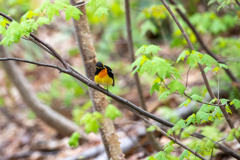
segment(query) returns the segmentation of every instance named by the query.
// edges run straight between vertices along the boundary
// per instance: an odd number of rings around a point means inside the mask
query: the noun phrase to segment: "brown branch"
[[[161,0],[163,4],[166,8],[170,14],[181,31],[189,46],[191,50],[194,50],[194,48],[190,40],[185,31],[179,22],[177,18],[174,14],[171,9],[165,1],[166,0]],[[200,69],[205,85],[212,99],[215,99],[216,98],[212,91],[207,78],[202,65],[199,62],[198,65]],[[232,129],[235,128],[232,122],[231,121],[231,120],[225,109],[225,107],[221,107],[223,106],[220,107],[227,122]],[[238,141],[240,144],[240,137],[235,139],[239,140]],[[221,104],[220,101],[219,104]]]
[[[225,64],[224,61],[219,59],[208,47],[203,40],[200,35],[197,31],[193,24],[189,21],[188,17],[178,8],[176,2],[173,0],[169,0],[170,3],[177,6],[175,7],[177,8],[175,8],[178,13],[182,18],[188,25],[193,32],[196,37],[198,41],[202,47],[207,53],[208,54],[212,57],[217,61],[221,63]],[[232,70],[226,69],[224,68],[225,71],[232,81],[237,82],[238,82],[238,80],[233,74],[231,71]]]
[[[87,77],[93,81],[95,76],[95,65],[97,62],[96,54],[94,46],[92,40],[90,29],[87,18],[85,5],[81,6],[76,7],[84,14],[80,16],[80,20],[76,21],[78,20],[73,19],[73,23],[75,32],[75,35],[82,59]],[[103,118],[103,122],[102,120],[101,125],[100,131],[102,139],[106,152],[108,159],[118,159],[125,160],[124,155],[121,149],[120,144],[118,140],[119,138],[116,133],[114,128],[113,121],[107,118]],[[92,101],[93,107],[93,109],[99,112],[104,115],[105,114],[105,110],[108,106],[108,101],[107,96],[89,87],[89,93]],[[75,0],[70,0],[70,4],[72,5],[76,5]]]
[[[126,24],[127,32],[128,50],[132,64],[135,60],[133,44],[132,35],[131,24],[130,9],[129,4],[129,0],[125,0],[125,8]],[[141,107],[145,110],[147,110],[147,107],[145,101],[145,97],[144,97],[140,81],[138,73],[135,73],[134,75],[134,79],[137,87],[139,99]],[[152,144],[155,149],[155,150],[159,151],[163,149],[161,145],[156,141],[156,138],[152,132],[148,132],[147,135],[147,136],[149,140]]]
[[[82,82],[92,88],[97,90],[110,97],[114,99],[125,106],[134,110],[147,117],[152,119],[161,124],[163,124],[169,127],[173,127],[175,125],[171,123],[146,111],[138,107],[132,103],[123,98],[106,91],[106,90],[100,87],[95,83],[91,80],[89,78],[85,77],[76,71],[64,69],[54,65],[48,65],[48,64],[44,67],[49,67],[58,69],[59,70],[64,73],[68,74]],[[240,159],[240,155],[228,148],[223,145],[220,144],[213,141],[215,143],[215,147],[218,148],[224,152],[238,159]],[[192,136],[193,136],[200,139],[206,138],[208,138],[198,133],[193,133]],[[29,61],[22,61],[25,62],[29,63]],[[4,59],[5,62],[8,59]],[[43,64],[41,63],[42,66],[44,66]],[[18,72],[14,73],[17,74],[17,73]],[[17,80],[16,83],[18,83]],[[29,95],[30,97],[32,96],[30,95]],[[41,112],[42,114],[42,109]],[[66,127],[61,127],[64,128]],[[33,62],[32,64],[34,64]]]
[[[123,98],[106,91],[106,90],[100,87],[95,83],[91,80],[87,78],[88,77],[83,78],[80,73],[75,73],[75,72],[64,69],[55,65],[46,64],[37,62],[31,62],[31,64],[40,65],[46,67],[54,68],[59,70],[60,72],[65,73],[77,79],[90,87],[99,91],[112,98],[122,104],[128,109],[132,111],[133,110],[137,112],[141,115],[143,115],[154,120],[159,123],[169,127],[173,127],[175,125],[171,123],[146,111],[142,109]],[[240,155],[237,154],[237,153],[221,144],[216,142],[212,140],[215,144],[215,147],[230,155],[235,158],[240,159]],[[193,133],[192,136],[198,138],[198,139],[209,138],[202,135],[198,133]],[[0,61],[5,61],[14,60],[15,58],[14,59],[8,58],[9,59],[5,58],[1,59],[0,57]],[[22,60],[22,62],[30,63],[30,61],[26,60]],[[18,61],[20,61],[19,58]]]
[[[30,36],[39,43],[46,47],[47,48],[53,53],[52,55],[60,61],[66,69],[69,69],[69,67],[64,59],[62,59],[62,58],[50,45],[42,40],[32,33],[30,33]],[[1,12],[0,11],[0,15],[5,18],[9,20],[10,22],[14,21],[14,19],[7,15]]]
[[[240,2],[237,0],[235,0],[236,4],[239,6],[240,6]]]

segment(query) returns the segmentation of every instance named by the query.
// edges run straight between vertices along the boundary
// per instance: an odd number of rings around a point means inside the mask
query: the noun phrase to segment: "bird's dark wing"
[[[105,65],[104,65],[107,69],[109,77],[113,79],[113,83],[112,85],[113,87],[115,83],[114,79],[114,75],[111,68]]]

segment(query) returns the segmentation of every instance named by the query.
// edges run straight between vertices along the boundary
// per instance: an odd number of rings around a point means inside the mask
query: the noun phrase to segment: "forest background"
[[[95,1],[74,3],[74,1],[61,0],[51,1],[12,0],[10,1],[0,1],[0,30],[1,36],[0,56],[13,58],[0,58],[2,62],[0,78],[0,130],[0,159],[104,159],[116,157],[123,159],[146,159],[150,160],[171,159],[239,159],[240,147],[240,125],[239,114],[240,102],[239,85],[240,73],[239,56],[238,52],[240,48],[239,37],[239,13],[240,3],[236,0],[212,0],[172,1],[156,0],[146,1],[127,0]],[[115,87],[109,87],[109,93],[95,85],[91,80],[94,73],[93,66],[97,60],[111,67],[115,76]]]

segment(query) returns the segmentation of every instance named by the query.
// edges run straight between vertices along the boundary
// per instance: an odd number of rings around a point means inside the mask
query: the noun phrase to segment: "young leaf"
[[[164,147],[165,148],[163,148],[165,153],[168,154],[170,154],[173,150],[174,152],[174,149],[172,145],[175,143],[172,141],[168,142]]]
[[[147,128],[147,132],[152,132],[156,130],[156,126],[153,125]]]
[[[117,117],[122,117],[122,115],[120,111],[114,106],[110,104],[110,106],[109,104],[105,111],[105,115],[106,117],[111,119],[112,120],[113,120]]]
[[[188,138],[191,134],[197,130],[197,127],[196,127],[192,125],[187,127],[186,127],[181,134],[181,139],[184,138]]]
[[[175,124],[173,128],[169,129],[167,133],[168,136],[172,134],[174,132],[175,132],[177,136],[180,132],[182,128],[186,127],[185,121],[182,119],[180,120]]]
[[[176,80],[174,80],[171,82],[170,83],[168,86],[170,88],[170,92],[173,93],[176,91],[178,91],[182,96],[186,88],[185,87],[182,83],[175,79]]]
[[[170,92],[171,91],[167,90],[160,95],[158,100],[165,99],[167,98],[170,93]]]
[[[185,100],[187,101],[182,102],[179,106],[179,107],[186,106],[187,108],[187,105],[192,101],[189,99]]]
[[[212,115],[210,113],[206,113],[202,111],[198,111],[196,115],[196,119],[198,124],[200,124],[201,120],[202,122],[202,123],[206,121],[209,121],[209,117]]]
[[[240,101],[238,99],[234,99],[230,104],[230,105],[234,104],[236,108],[236,109],[240,108]]]
[[[192,122],[193,126],[196,122],[196,116],[194,112],[192,115],[187,118],[185,122],[187,122],[186,125],[187,126],[191,124]]]
[[[154,45],[148,45],[146,49],[145,54],[157,54],[159,50],[160,52],[161,50],[162,49],[158,46]]]
[[[227,137],[226,141],[232,141],[236,138],[234,136],[236,129],[234,129],[236,128],[232,129]]]
[[[137,50],[135,54],[136,56],[140,54],[144,54],[147,46],[145,45],[142,46]]]
[[[211,66],[215,64],[216,65],[219,63],[213,58],[207,54],[204,54],[200,62],[201,64],[205,64],[206,66],[211,68]]]
[[[190,152],[189,151],[185,149],[182,153],[179,159],[179,160],[183,160],[184,158],[188,158],[190,156]]]
[[[44,24],[49,24],[50,22],[48,18],[44,17],[39,17],[37,21],[37,23],[41,26]]]
[[[109,9],[103,6],[102,6],[98,8],[94,15],[95,16],[93,17],[98,16],[100,19],[103,14],[104,14],[108,15],[108,11]]]
[[[154,157],[155,158],[158,160],[168,160],[168,158],[166,158],[165,153],[161,151],[157,153]]]
[[[222,68],[228,69],[229,67],[229,66],[225,64],[219,63],[219,67]]]
[[[198,54],[195,54],[191,53],[187,60],[187,64],[189,64],[191,68],[192,68],[200,62],[200,58],[199,58]]]
[[[83,15],[83,13],[77,8],[73,6],[69,5],[66,9],[65,12],[66,16],[66,20],[67,22],[70,18],[71,19],[72,16],[75,20],[79,20],[80,19],[80,15]]]
[[[203,101],[203,97],[200,96],[196,94],[194,94],[190,97],[195,101],[197,101],[197,100],[202,102]]]
[[[79,139],[81,136],[78,132],[74,132],[71,136],[68,143],[70,145],[68,146],[74,147],[78,147],[79,145]]]
[[[176,62],[178,63],[181,59],[183,61],[185,57],[185,56],[190,54],[188,50],[184,50],[179,56]]]
[[[155,90],[159,91],[159,88],[160,84],[158,83],[154,83],[150,89],[150,95],[152,95]]]

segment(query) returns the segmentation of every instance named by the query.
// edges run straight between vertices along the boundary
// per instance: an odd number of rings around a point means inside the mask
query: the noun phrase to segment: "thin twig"
[[[53,53],[54,57],[58,59],[63,65],[66,69],[70,69],[66,62],[53,48],[47,43],[42,40],[32,33],[30,33],[30,36],[35,40],[47,48]],[[7,15],[1,12],[0,11],[0,15],[7,19],[11,22],[15,20],[14,19]]]
[[[128,39],[127,37],[128,44],[127,42],[128,47],[128,51],[130,55],[131,62],[133,63],[135,60],[133,44],[132,36],[131,25],[130,9],[129,4],[129,0],[125,0],[125,11],[126,21],[127,35]],[[144,97],[138,73],[135,73],[134,76],[134,78],[136,85],[138,93],[138,95],[141,107],[145,110],[147,110],[146,102],[145,101],[145,97]],[[152,142],[154,149],[158,151],[161,150],[162,150],[162,146],[157,142],[155,137],[152,132],[148,132],[147,134],[148,140]]]
[[[170,14],[181,31],[191,50],[194,50],[193,44],[191,42],[185,31],[179,22],[177,18],[174,14],[171,9],[165,1],[166,0],[161,0],[161,1],[166,8]],[[216,98],[212,91],[207,78],[202,65],[199,62],[198,65],[200,69],[204,82],[209,94],[213,100],[214,99]],[[226,111],[224,106],[220,106],[221,110],[222,111],[225,118],[228,124],[232,129],[235,128],[227,112]],[[240,144],[240,136],[238,139],[236,136],[236,138]],[[221,104],[221,102],[218,103]]]
[[[189,21],[188,17],[179,9],[175,1],[173,0],[169,0],[170,3],[176,6],[176,8],[175,8],[178,13],[187,24],[193,32],[196,37],[198,41],[202,47],[207,53],[208,54],[212,57],[217,61],[221,63],[225,64],[223,60],[219,59],[208,47],[203,40],[200,35],[197,31],[193,24]],[[238,80],[233,74],[230,69],[226,69],[224,68],[225,71],[232,81],[237,82],[238,82]]]
[[[187,73],[186,82],[185,88],[187,88],[188,82],[188,76],[191,68],[190,66]]]
[[[169,127],[173,127],[175,125],[171,123],[144,110],[138,107],[132,103],[123,98],[106,91],[106,90],[98,86],[97,84],[83,76],[81,74],[71,70],[64,69],[55,65],[51,65],[37,62],[32,63],[31,61],[25,60],[20,60],[23,62],[34,64],[36,65],[48,67],[57,69],[61,72],[68,74],[82,82],[92,88],[97,90],[110,97],[114,99],[119,102],[119,103],[124,104],[128,107],[129,107],[133,109],[141,114],[145,115],[145,116],[154,120]],[[226,147],[218,143],[217,142],[216,147],[234,157],[238,159],[240,159],[240,155]],[[198,133],[194,133],[191,135],[200,139],[206,138],[208,138]],[[5,18],[10,18],[10,19],[12,18],[0,12],[0,15],[4,15]],[[15,60],[13,59],[7,58],[9,59],[3,58],[2,61],[11,60]],[[20,61],[19,59],[16,61]],[[46,44],[41,43],[44,45]]]
[[[130,102],[123,98],[111,93],[100,87],[95,83],[89,79],[85,78],[76,73],[71,70],[67,70],[60,67],[56,65],[53,65],[36,62],[21,59],[17,58],[12,58],[6,57],[8,58],[0,58],[0,61],[7,61],[11,60],[20,61],[22,62],[34,64],[34,65],[48,67],[58,69],[60,72],[65,73],[72,76],[90,87],[99,91],[112,98],[122,104],[130,110],[132,111],[133,110],[147,117],[152,119],[161,124],[163,124],[169,127],[173,127],[175,125],[171,123],[146,111],[142,109]],[[224,152],[238,159],[240,159],[240,155],[228,148],[212,140],[215,144],[216,148],[218,148]],[[206,138],[210,139],[209,138],[205,136],[198,133],[193,133],[192,136],[193,136],[200,139]]]

